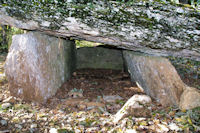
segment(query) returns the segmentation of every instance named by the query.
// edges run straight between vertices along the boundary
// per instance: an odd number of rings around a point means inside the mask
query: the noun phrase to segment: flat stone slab
[[[5,64],[5,71],[7,78],[9,82],[9,89],[12,95],[19,97],[27,101],[35,101],[40,103],[45,102],[49,98],[54,95],[59,87],[63,84],[66,79],[70,78],[71,74],[73,70],[73,62],[75,57],[73,57],[73,53],[75,49],[74,42],[46,35],[39,32],[29,32],[26,34],[17,35],[13,36],[12,44],[9,51]]]
[[[83,47],[85,48],[81,48],[77,49],[77,69],[89,68],[98,69],[109,69],[118,70],[122,70],[124,69],[124,65],[122,55],[122,51],[117,49],[113,49],[98,47]]]
[[[92,6],[90,1],[71,0],[67,2],[50,1],[30,1],[24,2],[16,0],[12,0],[8,2],[1,0],[0,3],[0,24],[13,26],[19,28],[33,31],[41,31],[55,36],[89,41],[101,43],[121,48],[158,56],[165,56],[186,57],[200,62],[200,28],[199,30],[200,16],[199,11],[181,4],[173,4],[169,1],[152,0],[147,2],[143,0],[136,0],[133,2],[128,3],[108,1],[93,1]]]

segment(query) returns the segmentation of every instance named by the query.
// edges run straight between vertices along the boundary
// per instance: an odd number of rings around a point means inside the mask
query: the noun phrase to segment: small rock
[[[48,133],[48,129],[46,129],[45,128],[44,133]]]
[[[113,120],[114,123],[117,123],[122,119],[127,116],[132,115],[136,117],[142,117],[147,116],[149,112],[148,108],[145,108],[144,104],[145,105],[146,105],[150,103],[151,103],[151,98],[149,96],[145,95],[135,95],[131,97],[119,111],[114,115]]]
[[[28,118],[27,123],[31,123],[32,121],[33,120],[29,119]]]
[[[87,110],[90,110],[95,108],[95,106],[91,106],[87,107]]]
[[[7,126],[7,121],[5,120],[0,120],[0,124],[3,126]]]
[[[19,117],[17,116],[12,118],[12,122],[17,123],[21,122],[20,121]]]
[[[10,133],[10,130],[2,130],[4,131],[0,131],[0,133]]]
[[[22,126],[19,124],[15,124],[15,127],[19,129],[22,129]]]
[[[82,132],[78,129],[75,129],[75,133],[80,133]]]
[[[30,113],[25,115],[22,117],[25,119],[30,119],[34,116],[33,113]]]
[[[45,121],[47,121],[49,119],[46,117],[41,118]]]
[[[49,131],[49,133],[58,133],[58,130],[55,128],[51,128]]]
[[[23,124],[27,122],[26,121],[24,118],[22,121]]]
[[[101,113],[105,112],[104,108],[100,107],[98,107],[99,111],[103,112]]]
[[[8,97],[7,99],[3,100],[3,103],[10,103],[14,104],[16,100],[13,96]]]
[[[157,124],[157,125],[159,128],[158,132],[164,133],[162,132],[168,132],[169,130],[166,125],[161,124]]]
[[[37,124],[31,124],[31,126],[29,127],[33,128],[37,128]]]
[[[89,127],[91,128],[87,128],[86,131],[86,132],[90,132],[88,133],[99,131],[99,127]]]
[[[182,94],[180,100],[179,108],[183,110],[186,109],[192,109],[196,107],[199,107],[200,105],[200,90],[198,90],[195,88],[190,87],[186,87],[186,88]]]
[[[63,109],[59,109],[58,112],[60,113],[64,113],[64,110]]]
[[[80,110],[82,110],[86,108],[86,105],[81,104],[78,106]]]
[[[10,103],[4,103],[1,105],[2,109],[6,109],[12,106]]]
[[[103,96],[104,101],[111,103],[116,101],[117,100],[122,100],[123,98],[118,95],[110,95],[108,96]]]
[[[174,131],[178,132],[176,131],[181,131],[182,129],[178,127],[175,123],[171,123],[168,125],[170,130]]]
[[[128,129],[124,132],[127,133],[136,133],[138,132],[134,129]]]
[[[29,129],[30,133],[32,133],[36,132],[36,128],[31,128]]]

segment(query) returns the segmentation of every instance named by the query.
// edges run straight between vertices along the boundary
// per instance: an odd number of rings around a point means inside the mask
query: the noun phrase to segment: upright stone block
[[[81,48],[77,49],[77,69],[87,68],[100,69],[109,69],[118,70],[122,70],[124,69],[124,65],[122,55],[122,51],[120,50],[107,48],[99,47],[83,47],[85,48]]]
[[[176,70],[173,66],[168,59],[160,57],[144,56],[146,55],[139,54],[132,51],[123,51],[123,55],[127,65],[132,80],[136,82],[140,87],[144,89],[145,93],[149,95],[155,99],[159,102],[164,106],[176,105],[178,106],[180,101],[180,97],[182,93],[186,86],[182,81],[178,74]]]
[[[9,51],[6,61],[5,66],[5,71],[9,84],[9,89],[12,95],[17,96],[15,97],[20,97],[27,101],[33,101],[37,102],[42,103],[46,102],[46,100],[55,94],[57,90],[64,82],[66,80],[70,77],[73,70],[74,65],[73,65],[75,57],[74,59],[75,53],[74,55],[75,47],[74,42],[54,37],[38,32],[29,32],[26,34],[17,35],[13,36],[12,44]]]

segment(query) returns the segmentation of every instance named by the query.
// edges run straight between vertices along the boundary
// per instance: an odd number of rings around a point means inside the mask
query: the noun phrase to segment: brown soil
[[[143,92],[139,89],[135,83],[131,83],[130,75],[126,72],[119,71],[113,70],[109,70],[97,69],[99,70],[91,69],[82,69],[75,72],[74,71],[72,78],[63,84],[63,85],[58,91],[55,97],[49,99],[48,104],[46,104],[46,106],[52,109],[61,108],[68,112],[73,112],[83,110],[87,110],[87,107],[92,106],[101,107],[105,107],[108,111],[109,112],[113,114],[117,112],[128,99],[135,94],[142,94]],[[102,101],[103,96],[107,96],[108,95],[118,95],[123,98],[123,99],[120,104],[118,103],[113,104],[107,103],[103,100]],[[83,97],[72,98],[68,95],[71,90],[75,89],[75,88],[79,90],[82,89],[83,91]],[[184,78],[182,77],[183,81],[188,84],[197,83],[191,78],[186,78],[191,76],[190,75],[185,74]],[[97,101],[98,97],[102,97],[100,101]],[[110,109],[109,105],[114,107],[114,108]],[[157,105],[159,104],[157,103],[153,103]],[[116,107],[113,106],[119,105]]]
[[[181,77],[181,78],[186,85],[199,89],[200,89],[200,78],[198,78],[194,77],[198,75],[195,73],[186,73],[179,76]]]
[[[65,98],[67,93],[72,89],[76,88],[79,89],[83,89],[83,95],[84,97],[89,99],[90,100],[96,99],[98,96],[109,95],[118,95],[126,99],[132,96],[137,92],[133,90],[131,90],[131,87],[136,87],[136,89],[138,89],[135,84],[132,84],[129,76],[128,73],[123,72],[119,71],[109,70],[98,70],[86,69],[84,70],[79,70],[73,74],[73,75],[72,79],[71,79],[64,84],[58,92],[56,96],[61,98]]]
[[[74,72],[72,78],[65,83],[63,85],[58,91],[55,97],[51,99],[49,99],[47,106],[51,108],[57,108],[57,106],[61,106],[65,107],[70,104],[71,109],[70,113],[72,111],[77,111],[77,109],[81,110],[82,109],[76,107],[80,105],[81,104],[86,106],[91,106],[95,104],[97,106],[102,106],[102,104],[105,104],[105,108],[107,104],[106,102],[102,100],[103,96],[118,95],[123,98],[122,103],[122,104],[126,102],[130,97],[137,93],[137,94],[141,94],[143,92],[133,83],[131,83],[131,80],[129,74],[125,72],[113,70],[106,70],[100,69],[96,70],[92,69],[81,69],[83,70],[78,70]],[[71,99],[68,94],[70,91],[74,89],[74,88],[83,90],[83,97],[80,97]],[[118,110],[112,110],[111,114],[112,113],[116,112]],[[100,97],[100,101],[97,102],[98,97]],[[91,105],[85,104],[89,102]],[[86,102],[82,102],[86,100],[88,101]],[[115,109],[119,109],[121,106],[120,107]],[[74,104],[74,109],[73,107]]]

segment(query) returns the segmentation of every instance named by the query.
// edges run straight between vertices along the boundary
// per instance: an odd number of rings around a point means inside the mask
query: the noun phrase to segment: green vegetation
[[[66,129],[58,129],[58,133],[75,133],[72,131],[70,131]]]
[[[24,30],[23,30],[16,28],[8,26],[0,26],[0,51],[1,53],[5,52],[7,53],[10,46],[12,42],[12,36],[16,34],[19,34],[24,33]]]
[[[189,84],[189,85],[194,87],[200,89],[199,83],[200,81],[200,62],[198,61],[190,60],[192,59],[183,58],[169,57],[169,59],[172,63],[181,77],[182,77],[183,80],[189,78],[193,80],[192,84]]]
[[[178,111],[175,115],[177,116],[175,119],[177,123],[181,125],[183,129],[188,129],[193,132],[197,132],[200,131],[200,126],[199,128],[200,122],[200,107],[198,107],[194,108],[195,109],[179,112]]]
[[[196,133],[200,131],[200,126],[199,128],[200,122],[200,107],[197,107],[191,110],[180,110],[174,107],[170,107],[167,109],[157,110],[153,112],[152,113],[152,117],[155,118],[164,118],[165,121],[168,121],[170,119],[178,125],[182,130],[182,131],[186,131]]]
[[[87,41],[81,41],[77,40],[75,41],[76,45],[77,48],[84,47],[93,47],[101,45],[104,45],[100,43],[96,43]]]

